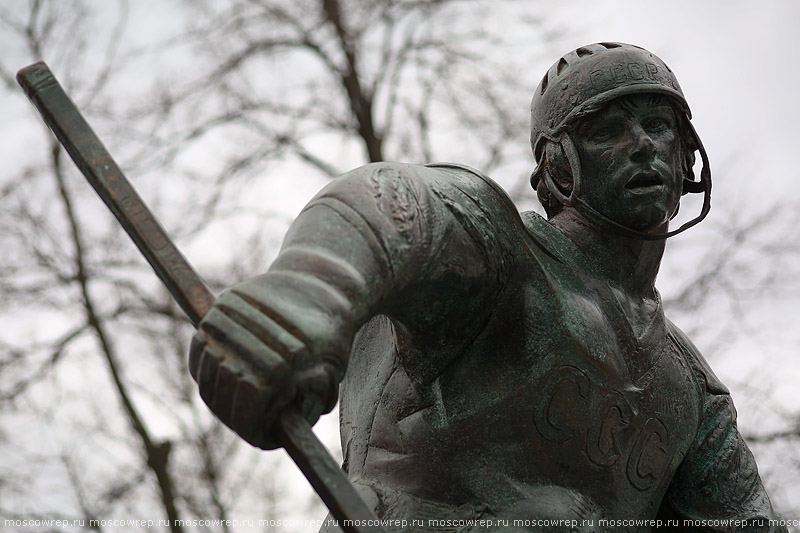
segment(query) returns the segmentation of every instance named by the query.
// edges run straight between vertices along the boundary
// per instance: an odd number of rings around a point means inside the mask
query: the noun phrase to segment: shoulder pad
[[[433,187],[434,192],[441,197],[457,218],[461,220],[468,231],[477,232],[475,238],[483,242],[488,236],[492,241],[498,237],[505,240],[507,248],[514,249],[513,243],[524,234],[524,225],[519,212],[516,206],[503,188],[492,179],[480,172],[467,166],[453,163],[432,163],[424,166],[448,177]]]
[[[678,328],[675,324],[668,320],[669,331],[671,336],[681,350],[688,364],[692,367],[694,371],[702,375],[705,381],[706,390],[711,394],[720,395],[726,395],[730,394],[729,390],[719,379],[714,373],[710,366],[698,349],[683,331]]]
[[[457,171],[461,171],[460,174],[466,173],[478,178],[496,192],[503,200],[510,207],[517,213],[517,208],[505,190],[495,181],[483,173],[466,165],[455,163],[443,162],[426,164],[425,167],[443,170]]]

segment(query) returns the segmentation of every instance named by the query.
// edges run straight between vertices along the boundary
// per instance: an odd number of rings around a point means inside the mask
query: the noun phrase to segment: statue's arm
[[[414,339],[427,335],[441,339],[448,326],[459,333],[440,343],[439,358],[455,357],[472,332],[476,335],[501,282],[503,261],[491,226],[499,216],[516,216],[498,193],[481,180],[459,172],[397,164],[378,164],[360,168],[330,183],[304,209],[289,229],[278,257],[266,273],[236,285],[221,295],[200,325],[190,352],[190,369],[199,386],[201,396],[218,418],[253,445],[265,448],[277,446],[268,429],[280,412],[292,404],[312,423],[335,404],[354,334],[364,323],[377,314],[386,314],[397,324],[399,333],[411,341],[407,364],[423,380],[448,361],[432,365],[419,361],[426,355],[413,349]]]
[[[662,506],[668,514],[676,513],[679,517],[698,520],[729,519],[750,520],[754,531],[786,531],[785,527],[769,525],[769,520],[777,518],[758,472],[754,457],[738,430],[736,410],[727,388],[720,383],[696,348],[679,330],[680,342],[688,353],[690,365],[698,378],[698,386],[702,404],[700,424],[694,442],[675,475]],[[728,531],[731,529],[709,527],[707,531]],[[741,530],[750,530],[742,526]]]

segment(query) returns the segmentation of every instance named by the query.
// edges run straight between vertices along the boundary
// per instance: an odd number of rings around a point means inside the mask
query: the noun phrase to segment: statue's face
[[[616,222],[638,230],[656,229],[666,222],[676,210],[681,196],[683,177],[681,167],[682,151],[676,115],[666,99],[655,95],[634,95],[612,101],[602,110],[587,117],[575,129],[573,137],[580,160],[582,172],[580,197],[593,208]]]

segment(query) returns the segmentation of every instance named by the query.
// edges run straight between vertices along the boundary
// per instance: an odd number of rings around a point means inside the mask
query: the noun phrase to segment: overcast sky
[[[692,0],[647,1],[637,0],[541,0],[552,5],[556,18],[566,30],[548,58],[535,67],[538,79],[561,54],[585,44],[603,41],[627,42],[645,47],[663,59],[677,75],[694,115],[693,122],[709,153],[714,171],[714,191],[715,207],[709,221],[718,220],[726,205],[743,205],[747,199],[762,207],[774,199],[800,202],[796,156],[800,142],[800,106],[796,100],[800,83],[800,65],[797,34],[800,27],[800,0]],[[780,347],[767,362],[775,371],[775,391],[787,404],[798,398],[796,384],[800,379],[800,367],[794,355],[799,347],[796,304],[800,298],[794,297],[778,308],[761,302],[767,308],[772,307],[774,330],[769,334],[780,341]],[[126,37],[144,45],[150,38],[177,31],[169,27],[172,18],[164,13],[170,3],[154,0],[132,0],[133,27]],[[758,357],[726,366],[724,361],[714,367],[726,382],[744,368],[748,372],[766,363],[758,351]],[[31,123],[33,114],[14,105],[13,115]],[[9,139],[18,133],[7,126],[0,133]],[[745,408],[742,414],[744,418],[756,416]],[[527,102],[523,102],[520,111],[527,114]],[[795,243],[795,235],[786,236]]]

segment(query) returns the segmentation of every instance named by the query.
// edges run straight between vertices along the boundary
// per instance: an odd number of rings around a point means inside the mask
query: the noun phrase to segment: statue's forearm
[[[327,186],[303,211],[290,228],[278,258],[266,273],[236,284],[220,296],[202,322],[191,348],[190,364],[204,399],[221,420],[255,446],[270,448],[280,444],[270,429],[273,421],[288,409],[298,411],[311,423],[334,406],[355,332],[373,314],[378,313],[402,286],[404,279],[414,279],[419,273],[417,256],[426,256],[424,231],[406,232],[403,222],[397,220],[398,192],[402,190],[415,213],[427,210],[417,205],[412,192],[404,189],[404,180],[382,180],[380,175],[358,171]],[[421,231],[427,226],[422,221],[412,220]]]
[[[510,271],[513,231],[524,231],[512,203],[487,179],[461,169],[449,170],[401,164],[375,164],[360,168],[327,185],[308,205],[289,228],[279,255],[267,273],[232,287],[233,293],[251,301],[271,320],[293,334],[304,344],[311,363],[323,359],[335,365],[341,379],[356,331],[371,318],[382,313],[393,320],[406,348],[399,355],[408,373],[423,382],[433,378],[466,347],[484,322]],[[452,335],[453,324],[458,324],[459,335]],[[496,229],[505,223],[505,231]]]

